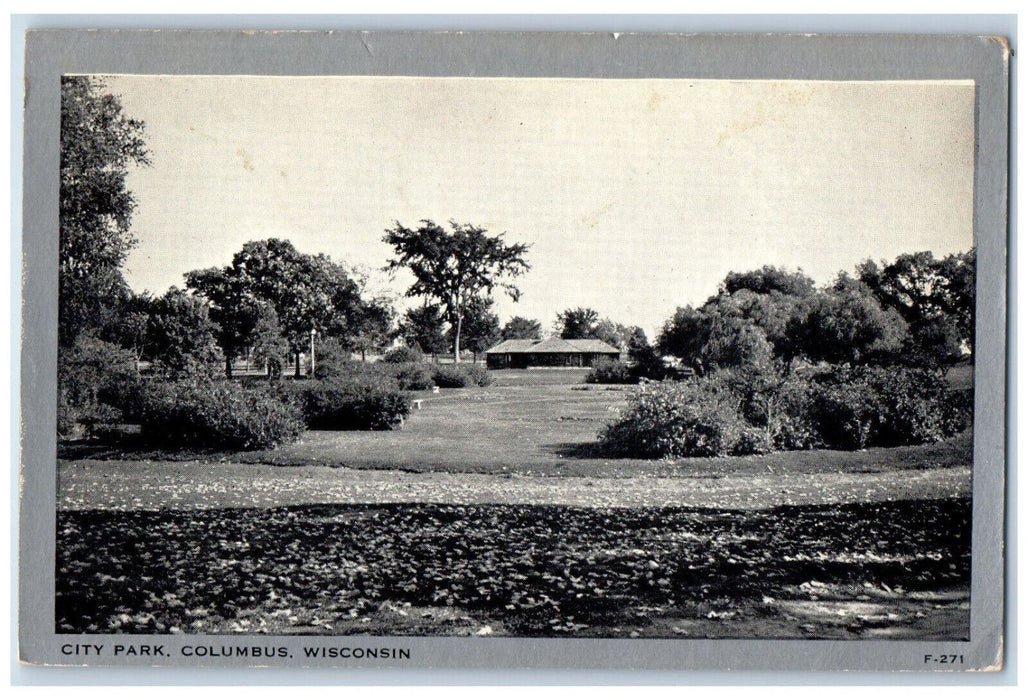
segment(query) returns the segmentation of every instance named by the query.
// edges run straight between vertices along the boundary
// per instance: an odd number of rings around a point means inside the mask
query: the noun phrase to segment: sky
[[[381,239],[396,220],[411,228],[423,219],[477,224],[514,242],[529,243],[530,271],[520,281],[521,301],[496,297],[501,323],[514,314],[539,319],[548,330],[561,310],[585,305],[618,322],[641,326],[652,336],[678,306],[703,304],[727,273],[773,265],[802,270],[823,284],[867,258],[886,259],[925,249],[941,255],[969,249],[973,243],[974,84],[966,82],[870,82],[508,79],[364,77],[246,77],[110,76],[107,89],[121,97],[125,113],[144,122],[152,166],[131,171],[127,184],[138,202],[131,229],[139,242],[126,261],[126,278],[133,289],[162,293],[191,269],[226,265],[247,240],[286,237],[301,250],[372,271],[372,288],[402,296],[412,278],[381,273],[392,251]]]

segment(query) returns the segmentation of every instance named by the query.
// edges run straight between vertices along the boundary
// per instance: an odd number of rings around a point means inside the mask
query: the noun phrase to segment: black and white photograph
[[[973,85],[860,83],[68,76],[62,81],[57,631],[674,637],[965,639],[968,634],[970,486],[975,255],[972,223]]]
[[[189,74],[66,72],[60,76],[59,209],[57,217],[56,409],[52,627],[70,664],[111,663],[115,648],[146,663],[321,663],[410,659],[409,638],[903,642],[972,641],[972,490],[976,441],[976,293],[980,279],[976,206],[977,91],[971,79],[865,80]],[[954,656],[930,663],[967,667]]]

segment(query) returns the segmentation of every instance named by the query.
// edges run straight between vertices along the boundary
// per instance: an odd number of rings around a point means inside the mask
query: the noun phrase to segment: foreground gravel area
[[[970,466],[881,473],[782,474],[672,478],[638,477],[611,479],[580,477],[539,477],[510,475],[427,473],[322,467],[285,467],[229,463],[82,460],[58,464],[58,509],[63,510],[135,510],[276,507],[315,504],[415,503],[559,505],[581,507],[686,507],[690,508],[763,509],[781,506],[969,497],[971,482]]]

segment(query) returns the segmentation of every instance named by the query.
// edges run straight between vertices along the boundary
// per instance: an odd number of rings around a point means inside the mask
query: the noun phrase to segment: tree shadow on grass
[[[57,532],[56,631],[66,633],[231,632],[239,619],[280,625],[284,616],[306,614],[305,624],[346,622],[392,606],[414,610],[445,607],[474,619],[499,622],[509,635],[573,635],[580,625],[602,635],[602,626],[636,627],[642,610],[707,619],[712,606],[743,616],[762,600],[793,598],[805,591],[843,590],[847,599],[876,592],[892,600],[900,591],[966,590],[970,573],[970,499],[788,506],[759,511],[672,508],[614,509],[539,505],[367,504],[195,510],[59,512]],[[397,633],[409,629],[410,620],[396,620]]]
[[[581,459],[588,459],[615,458],[611,455],[606,453],[598,442],[592,441],[586,442],[570,442],[545,444],[541,446],[555,456],[560,458]]]
[[[180,461],[226,455],[227,451],[223,449],[209,448],[177,448],[159,444],[147,439],[138,431],[120,431],[93,438],[76,440],[57,440],[57,458],[64,460],[165,460]]]

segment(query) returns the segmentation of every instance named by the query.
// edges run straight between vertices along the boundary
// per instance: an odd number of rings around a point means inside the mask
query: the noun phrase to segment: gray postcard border
[[[974,79],[977,85],[977,131],[975,222],[979,259],[975,385],[976,405],[972,559],[971,642],[683,640],[477,639],[425,637],[373,638],[375,644],[409,647],[412,658],[400,664],[336,663],[347,668],[754,670],[924,670],[923,654],[965,654],[968,669],[997,669],[1002,663],[1004,608],[1004,517],[1005,489],[1007,217],[1009,46],[1002,38],[914,35],[693,35],[482,32],[287,32],[82,30],[30,32],[26,37],[23,231],[22,235],[21,470],[19,590],[19,658],[34,664],[67,664],[59,645],[88,638],[53,633],[56,383],[56,302],[59,76],[65,73],[126,73],[290,75],[374,75],[855,80]],[[286,645],[298,651],[305,640],[297,637],[137,636],[88,636],[95,643],[160,641],[173,649],[186,644],[252,641],[262,645]],[[252,665],[250,661],[207,662],[188,666],[234,667]],[[298,656],[270,664],[293,668],[304,664]],[[131,660],[104,659],[102,663],[134,664]]]

